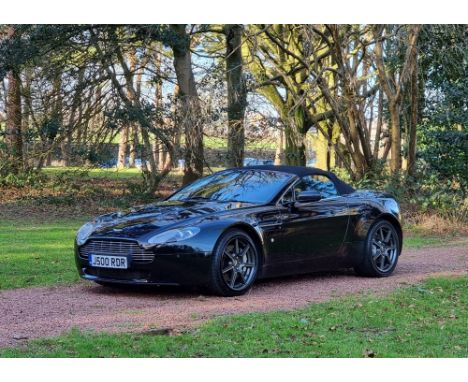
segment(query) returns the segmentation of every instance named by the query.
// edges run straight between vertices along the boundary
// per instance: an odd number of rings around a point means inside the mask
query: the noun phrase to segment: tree
[[[367,32],[367,26],[347,25],[343,26],[333,25],[325,25],[321,27],[313,25],[307,34],[325,46],[330,55],[314,60],[312,72],[316,83],[322,94],[324,101],[331,109],[342,139],[342,145],[335,143],[330,139],[334,132],[333,128],[326,131],[322,128],[323,133],[335,147],[335,151],[352,177],[358,179],[374,167],[377,158],[373,156],[370,141],[372,119],[367,117],[369,110],[372,112],[375,91],[378,89],[372,85],[372,73],[368,72],[371,65],[367,59],[369,42],[366,38]],[[381,136],[376,136],[377,140]]]
[[[16,174],[23,168],[23,148],[22,123],[21,83],[20,70],[18,66],[13,66],[7,76],[8,84],[8,88],[6,100],[6,124],[5,139],[7,146],[10,171]],[[15,38],[18,33],[14,27],[10,26],[7,31],[8,38]]]
[[[355,181],[388,171],[399,172],[407,159],[407,172],[417,178],[422,165],[450,178],[455,189],[463,188],[464,161],[466,114],[467,26],[367,25],[226,25],[22,25],[1,27],[0,53],[1,105],[6,112],[2,117],[2,168],[16,172],[32,167],[39,169],[55,154],[61,153],[62,164],[99,162],[103,147],[121,133],[119,164],[123,165],[126,157],[141,157],[146,191],[153,192],[181,154],[185,157],[184,184],[202,175],[205,163],[202,134],[227,133],[227,166],[242,166],[245,137],[266,132],[273,138],[273,129],[280,128],[278,153],[288,164],[305,165],[311,142],[319,165],[323,168],[343,167]],[[254,113],[272,121],[267,124],[252,122]],[[450,158],[446,153],[451,142],[455,143]]]
[[[310,128],[331,115],[333,111],[314,108],[311,104],[317,100],[305,96],[309,87],[310,64],[315,56],[311,47],[306,44],[301,25],[253,25],[249,28],[246,49],[246,53],[248,57],[248,67],[256,82],[256,90],[262,94],[272,105],[276,110],[284,126],[286,163],[293,165],[305,165],[305,135]]]
[[[186,31],[186,24],[170,25],[175,37],[171,43],[174,58],[174,65],[179,91],[177,97],[177,104],[179,121],[185,134],[185,159],[183,184],[189,183],[203,175],[204,156],[203,149],[203,120],[201,108],[192,67],[192,59],[190,47],[190,37]]]
[[[393,173],[401,171],[401,129],[400,118],[403,95],[403,88],[407,84],[416,68],[417,56],[417,41],[419,33],[421,29],[421,25],[411,25],[406,27],[406,50],[402,67],[400,68],[389,68],[385,64],[385,58],[383,45],[385,40],[389,40],[385,33],[387,27],[380,25],[374,27],[375,47],[374,51],[375,59],[380,85],[387,98],[391,128],[391,158],[390,167]]]
[[[228,145],[227,149],[228,163],[229,167],[241,167],[243,164],[245,137],[244,126],[244,117],[246,105],[246,94],[245,81],[243,77],[242,37],[243,30],[243,26],[238,24],[227,24],[224,28],[226,47],[225,55],[226,67],[227,98],[228,100],[227,108],[228,120]]]
[[[468,67],[467,63],[468,41],[468,28],[464,25],[425,25],[421,31],[419,42],[419,95],[420,113],[418,122],[417,143],[419,164],[431,174],[436,174],[439,192],[444,185],[448,185],[452,191],[460,191],[464,199],[467,195],[468,185],[468,135],[466,127],[468,123]]]
[[[368,58],[369,47],[372,43],[367,37],[369,28],[365,26],[307,25],[276,25],[272,26],[259,26],[250,32],[255,38],[250,39],[250,57],[249,64],[257,82],[258,89],[276,108],[285,126],[286,150],[286,162],[292,164],[305,165],[304,140],[305,135],[313,126],[319,139],[315,142],[327,141],[327,149],[323,152],[329,158],[324,161],[330,163],[330,149],[333,149],[339,161],[348,171],[353,178],[359,178],[375,165],[376,161],[370,146],[371,122],[367,116],[373,105],[378,88],[372,82],[373,74],[369,69],[372,65]]]
[[[170,158],[174,158],[174,146],[171,138],[164,129],[159,129],[157,118],[154,118],[153,112],[154,108],[146,104],[141,100],[137,85],[134,81],[134,74],[125,59],[124,49],[128,49],[124,36],[132,41],[133,35],[131,30],[122,30],[117,26],[111,26],[98,29],[90,29],[92,43],[95,47],[98,59],[102,62],[104,69],[125,109],[120,115],[125,122],[139,125],[141,131],[146,130],[155,135],[161,142],[169,154]],[[159,173],[155,161],[151,160],[150,171],[145,173],[146,185],[146,192],[153,193],[161,180],[168,174],[172,166],[168,163]],[[121,82],[118,72],[116,68],[117,64],[122,72],[125,83]],[[149,137],[145,134],[144,138],[146,145],[150,146]]]

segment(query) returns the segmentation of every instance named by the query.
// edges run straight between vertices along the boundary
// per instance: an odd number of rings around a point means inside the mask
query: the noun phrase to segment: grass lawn
[[[60,174],[66,172],[87,172],[91,178],[114,179],[124,179],[139,178],[141,175],[141,170],[137,168],[115,169],[117,168],[92,168],[88,169],[81,167],[47,167],[42,170],[45,174],[50,175],[55,175]]]
[[[268,139],[263,140],[258,140],[246,139],[245,146],[245,150],[249,151],[250,150],[270,150],[274,151],[276,148],[276,141],[273,139]],[[207,149],[216,149],[218,150],[227,149],[228,142],[227,138],[210,136],[205,136],[203,142],[204,140],[204,147]]]
[[[448,238],[437,236],[410,235],[405,235],[403,242],[404,248],[415,248],[417,249],[429,246],[441,246],[445,244]]]
[[[127,168],[123,169],[111,168],[98,168],[68,167],[47,167],[42,170],[46,175],[57,175],[65,173],[81,172],[86,173],[90,178],[101,179],[123,180],[136,179],[140,179],[142,175],[141,169],[137,168]],[[181,182],[183,174],[181,170],[174,169],[169,174],[164,181],[176,181]],[[222,167],[213,167],[207,168],[204,169],[204,174],[208,175],[212,172],[216,172],[226,169]]]
[[[199,328],[179,335],[112,334],[83,333],[75,330],[61,337],[33,341],[23,348],[0,349],[0,357],[468,357],[468,277],[429,280],[422,284],[399,290],[386,297],[364,297],[344,298],[324,303],[312,305],[304,309],[288,312],[257,313],[220,318],[203,325]]]
[[[64,220],[53,223],[30,222],[21,220],[15,221],[0,221],[0,289],[38,286],[55,284],[60,283],[75,282],[79,279],[75,267],[73,254],[74,236],[78,228],[87,219],[83,218],[79,220]]]

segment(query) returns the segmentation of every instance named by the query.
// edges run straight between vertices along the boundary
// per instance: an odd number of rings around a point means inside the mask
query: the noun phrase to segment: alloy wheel
[[[255,249],[247,239],[243,237],[235,236],[228,241],[225,245],[221,260],[221,271],[222,277],[226,285],[231,289],[237,291],[241,290],[249,286],[252,280],[255,276],[258,263],[257,254]]]
[[[372,262],[375,268],[380,272],[385,273],[391,270],[394,265],[398,255],[397,240],[394,232],[390,227],[383,225],[376,230],[372,239]]]

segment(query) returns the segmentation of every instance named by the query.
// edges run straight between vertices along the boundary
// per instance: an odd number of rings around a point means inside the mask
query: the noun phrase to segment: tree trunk
[[[160,146],[163,146],[155,139],[154,138],[152,145],[152,154],[155,165],[155,171],[158,172],[161,166],[159,159]]]
[[[390,166],[392,173],[398,173],[401,169],[401,137],[400,120],[399,109],[397,103],[389,99],[389,108],[391,128],[391,148],[391,157]]]
[[[133,105],[138,101],[140,95],[138,89],[140,85],[138,83],[138,77],[135,82],[135,74],[136,68],[138,64],[138,59],[136,55],[136,51],[132,50],[128,55],[129,71],[126,76],[126,82],[127,94],[129,99]],[[133,121],[128,128],[128,132],[129,136],[127,145],[129,146],[129,156],[128,167],[133,168],[135,167],[135,163],[137,150],[138,140],[138,129],[135,123]]]
[[[244,86],[242,53],[241,49],[243,26],[236,24],[229,24],[224,26],[224,30],[226,37],[226,51],[225,55],[226,63],[226,77],[227,85],[228,107],[227,111],[228,117],[228,167],[241,167],[243,163],[245,139],[244,134],[244,117],[246,105],[246,91]]]
[[[120,141],[119,144],[118,157],[117,168],[122,169],[126,167],[126,160],[127,150],[128,140],[129,130],[128,126],[125,126],[121,131]]]
[[[332,166],[332,155],[334,150],[333,147],[331,140],[328,140],[327,145],[327,157],[326,161],[327,171],[330,171]],[[329,137],[333,137],[333,124],[328,121],[327,122],[327,134]]]
[[[380,84],[387,97],[388,105],[390,116],[390,132],[391,130],[390,143],[391,157],[390,166],[392,173],[398,173],[401,169],[401,140],[400,111],[402,99],[402,91],[408,79],[411,79],[414,71],[417,57],[417,41],[421,25],[416,25],[408,26],[408,35],[407,46],[403,66],[401,69],[397,80],[394,72],[390,71],[385,67],[383,49],[383,33],[386,28],[380,25],[374,27],[374,37],[376,41],[374,50],[376,66]]]
[[[303,104],[297,104],[290,93],[288,93],[287,100],[287,116],[282,117],[283,121],[285,124],[285,160],[287,165],[306,166],[306,155],[305,138],[308,128],[306,128],[306,114]]]
[[[56,138],[60,144],[60,160],[59,162],[61,166],[68,166],[68,159],[66,143],[66,132],[64,127],[63,118],[63,107],[62,84],[62,74],[60,70],[56,70],[54,74],[53,83],[53,102],[52,119],[55,123],[57,127],[56,133],[55,134],[50,141],[49,150],[55,147]]]
[[[17,174],[23,167],[23,150],[22,127],[21,91],[21,81],[19,72],[15,69],[8,73],[8,89],[6,107],[6,124],[5,139],[7,146],[11,172]]]
[[[305,147],[304,136],[301,134],[297,134],[294,127],[285,127],[285,159],[287,165],[304,166],[306,165]]]
[[[383,94],[382,90],[380,90],[378,96],[378,111],[377,124],[376,128],[374,144],[373,153],[374,158],[379,158],[379,154],[381,135],[382,128],[383,122]]]
[[[70,154],[71,140],[69,132],[67,131],[62,139],[60,146],[61,156],[62,156],[61,160],[61,164],[64,168],[70,165]]]
[[[156,128],[161,129],[164,127],[163,114],[163,100],[162,85],[161,81],[157,81],[155,85],[155,90],[154,105],[156,109]],[[164,168],[164,165],[162,156],[163,144],[155,137],[152,147],[152,156],[153,154],[155,168],[154,169],[155,173],[156,173]],[[161,54],[158,50],[153,56],[154,62],[154,66],[155,72],[160,73],[162,59]]]
[[[413,175],[415,170],[416,152],[416,141],[417,137],[416,132],[418,120],[419,103],[418,100],[418,65],[416,61],[414,70],[411,75],[411,84],[410,88],[411,96],[411,113],[410,128],[408,140],[408,151],[407,170],[408,174]]]
[[[68,166],[71,164],[72,156],[72,143],[79,144],[81,136],[74,141],[73,136],[74,131],[78,129],[78,133],[81,133],[81,129],[78,127],[82,124],[83,112],[82,98],[84,86],[84,76],[85,68],[83,67],[78,70],[77,83],[71,107],[68,114],[67,123],[63,123],[65,136],[62,145],[63,166]]]
[[[31,78],[32,76],[30,68],[24,71],[24,79],[22,89],[22,94],[23,98],[22,105],[23,109],[22,116],[22,134],[27,137],[32,119],[31,96]],[[28,140],[25,145],[23,141],[23,165],[25,169],[34,168],[34,161],[35,157],[34,152],[34,144],[28,145]]]
[[[138,138],[138,132],[136,124],[132,124],[129,130],[131,135],[129,151],[129,160],[128,167],[133,168],[135,167],[136,161],[137,147],[139,139]]]
[[[152,147],[147,129],[141,129],[142,140],[141,163],[142,172],[146,172],[147,180],[147,193],[155,193],[158,183],[158,171],[157,164],[154,158],[152,151]],[[149,162],[149,168],[148,170],[147,162]]]
[[[185,28],[185,24],[170,25],[176,38],[172,44],[172,48],[174,56],[174,65],[179,89],[178,104],[181,121],[185,135],[185,162],[183,184],[187,184],[200,177],[203,173],[204,156],[203,153],[203,129],[201,107],[196,87],[192,66],[190,46],[190,38],[187,34]]]
[[[284,132],[283,128],[279,128],[277,131],[277,144],[274,163],[275,165],[279,165],[283,164],[284,150]]]
[[[161,171],[164,167],[165,163],[165,153],[164,148],[162,144],[158,144],[158,158],[159,168]]]

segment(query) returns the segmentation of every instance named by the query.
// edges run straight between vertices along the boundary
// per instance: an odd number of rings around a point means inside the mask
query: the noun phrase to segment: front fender
[[[208,256],[212,254],[221,235],[227,230],[231,228],[245,228],[245,230],[251,232],[255,231],[258,236],[253,238],[260,241],[260,245],[263,239],[260,231],[256,229],[250,224],[244,221],[233,219],[225,219],[223,220],[216,220],[204,223],[196,226],[200,228],[200,232],[192,238],[175,243],[172,243],[166,246],[162,245],[157,247],[157,252],[172,252],[170,253],[178,252],[185,253],[189,252],[200,253],[204,253]]]

